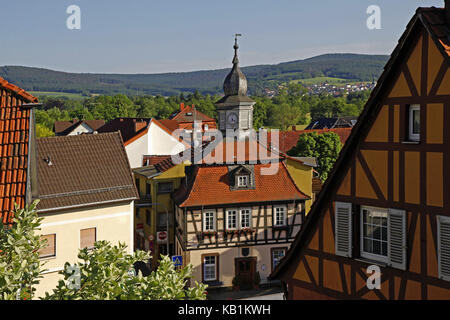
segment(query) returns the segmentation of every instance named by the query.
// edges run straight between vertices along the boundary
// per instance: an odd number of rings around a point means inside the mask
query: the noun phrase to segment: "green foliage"
[[[64,275],[64,280],[60,280],[56,289],[50,294],[46,293],[45,300],[161,300],[206,299],[206,285],[196,283],[193,288],[186,288],[187,281],[192,275],[192,266],[188,265],[180,270],[176,270],[169,256],[161,256],[160,264],[157,270],[153,272],[147,277],[143,277],[141,271],[136,275],[129,274],[135,262],[148,260],[149,255],[142,251],[137,251],[132,254],[127,253],[126,245],[121,243],[117,246],[112,246],[108,241],[100,241],[95,243],[94,250],[81,249],[78,256],[81,261],[72,266],[72,268],[78,269],[80,277],[78,283],[75,277],[74,269],[69,269],[71,264],[65,263],[65,269],[59,273]]]
[[[38,218],[36,211],[37,200],[34,203],[21,210],[15,205],[13,224],[9,226],[1,224],[0,230],[0,300],[18,300],[31,299],[35,291],[34,285],[39,283],[41,267],[38,250],[42,248],[45,244],[35,232],[39,229],[42,218]]]
[[[41,124],[36,124],[36,134],[37,138],[46,137],[54,136],[55,135],[54,132],[43,125]]]
[[[316,157],[319,166],[316,169],[320,176],[321,180],[325,181],[339,155],[342,145],[339,136],[333,132],[326,132],[318,135],[315,131],[311,133],[305,133],[300,136],[296,146],[288,151],[288,155],[299,157]]]

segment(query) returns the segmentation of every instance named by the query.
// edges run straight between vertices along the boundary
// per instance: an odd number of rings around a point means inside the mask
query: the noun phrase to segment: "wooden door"
[[[235,270],[236,276],[240,277],[241,283],[241,289],[246,290],[251,289],[253,286],[253,281],[256,271],[256,259],[255,257],[251,257],[249,258],[236,258],[235,261]]]

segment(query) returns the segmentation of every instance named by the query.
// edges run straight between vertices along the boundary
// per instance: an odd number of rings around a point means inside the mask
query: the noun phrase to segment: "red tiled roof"
[[[224,204],[229,204],[259,202],[291,200],[305,200],[310,198],[298,189],[290,176],[284,163],[279,162],[272,164],[254,164],[255,189],[237,190],[230,190],[230,177],[229,170],[227,165],[213,166],[196,166],[189,184],[190,188],[182,187],[174,196],[174,200],[181,207],[202,206]],[[271,165],[276,166],[276,174],[270,175],[265,175],[261,174],[261,170]]]
[[[180,104],[180,109],[176,114],[172,114],[169,118],[171,120],[175,120],[180,123],[187,122],[193,123],[195,119],[204,122],[213,122],[215,125],[215,119],[212,118],[199,111],[196,109],[194,104],[190,106],[188,105],[184,106],[184,102]]]
[[[0,77],[0,169],[0,223],[12,223],[11,209],[13,211],[15,202],[21,208],[25,207],[26,197],[28,159],[30,120],[30,109],[20,107],[25,103],[36,103],[37,99],[23,90]]]
[[[286,153],[291,149],[296,146],[299,138],[301,134],[313,132],[317,132],[319,134],[327,132],[333,132],[337,134],[340,138],[342,144],[344,145],[346,141],[350,135],[352,128],[337,128],[333,129],[308,130],[288,131],[279,131],[279,150],[284,153]],[[267,136],[268,143],[271,144],[272,135],[270,131]]]
[[[170,155],[144,155],[143,164],[143,166],[154,165],[158,163],[171,157]]]

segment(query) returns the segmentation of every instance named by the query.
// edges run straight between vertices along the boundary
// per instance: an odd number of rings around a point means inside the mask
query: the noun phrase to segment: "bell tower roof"
[[[239,46],[237,41],[237,37],[242,35],[237,33],[235,36],[235,41],[234,48],[235,52],[234,57],[232,63],[233,63],[233,67],[231,71],[227,76],[224,82],[223,87],[225,96],[246,96],[247,92],[247,80],[245,76],[242,72],[239,67],[239,63],[238,52]]]

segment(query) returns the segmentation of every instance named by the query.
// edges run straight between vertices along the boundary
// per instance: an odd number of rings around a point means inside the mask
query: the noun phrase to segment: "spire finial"
[[[235,34],[235,43],[233,49],[234,47],[235,53],[233,61],[233,64],[237,64],[239,63],[238,54],[237,52],[239,48],[238,42],[237,41],[238,37],[242,36],[242,34],[237,34],[239,33]]]

